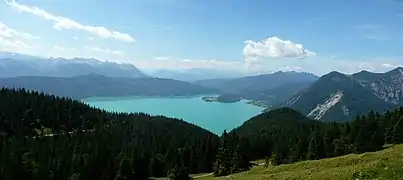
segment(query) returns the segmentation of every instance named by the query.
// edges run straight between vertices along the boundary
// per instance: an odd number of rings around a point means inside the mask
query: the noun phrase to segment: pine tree
[[[232,162],[231,163],[232,167],[231,169],[231,173],[234,173],[249,170],[250,166],[250,160],[248,156],[248,152],[249,146],[248,142],[246,139],[242,138],[243,139],[238,139],[238,143],[237,141],[235,147],[233,154]]]
[[[132,162],[126,157],[123,157],[120,163],[120,167],[117,174],[115,178],[115,180],[128,180],[135,179],[135,175],[134,177]]]
[[[229,149],[229,139],[228,135],[226,131],[224,131],[222,137],[221,136],[222,141],[220,147],[218,148],[218,152],[216,158],[216,160],[213,166],[213,172],[215,176],[223,176],[227,175],[231,173],[231,159],[232,153]]]
[[[182,165],[180,166],[176,166],[173,168],[172,168],[168,171],[168,175],[167,176],[169,180],[188,180],[192,179],[189,175],[187,168]]]
[[[307,155],[307,159],[315,160],[319,159],[323,157],[323,141],[320,137],[319,132],[316,130],[311,134],[309,142]]]
[[[277,152],[273,152],[270,158],[269,159],[269,164],[273,166],[275,166],[281,164],[281,162],[280,157],[279,157]]]
[[[393,140],[394,144],[396,144],[403,143],[403,117],[400,117],[399,121],[394,125],[393,130]]]

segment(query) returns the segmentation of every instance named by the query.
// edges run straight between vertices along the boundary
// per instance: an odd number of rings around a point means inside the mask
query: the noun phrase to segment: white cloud
[[[317,55],[313,52],[304,48],[302,44],[297,44],[292,42],[288,40],[283,40],[278,37],[274,36],[259,42],[257,41],[249,40],[245,41],[245,46],[243,50],[243,54],[247,63],[256,60],[270,58],[268,59],[291,58],[296,58],[301,59]]]
[[[171,59],[169,57],[161,56],[153,58],[156,60],[166,60]]]
[[[92,41],[96,40],[92,37],[87,37],[87,40]]]
[[[113,39],[125,42],[134,42],[134,40],[129,34],[123,33],[117,31],[111,30],[101,26],[97,26],[85,25],[68,18],[51,14],[42,9],[36,7],[32,7],[17,3],[15,0],[4,0],[8,5],[20,11],[30,13],[34,15],[38,16],[50,21],[53,21],[53,28],[59,30],[68,30],[72,29],[85,31],[89,33],[93,34],[105,39]]]
[[[77,37],[73,37],[73,40],[78,41],[79,41],[79,38]]]
[[[87,50],[95,52],[98,52],[108,54],[119,56],[123,56],[125,55],[122,51],[116,50],[105,48],[96,47],[88,46],[84,46],[84,49]]]
[[[31,45],[29,45],[27,41],[30,41],[35,40],[40,38],[38,37],[25,32],[18,31],[14,29],[11,28],[5,24],[1,22],[0,23],[0,50],[3,51],[9,51],[22,53],[33,54],[33,50],[38,47],[36,47]]]
[[[19,40],[14,40],[5,38],[0,36],[0,50],[3,51],[21,52],[24,52],[24,50],[28,50],[33,47]]]
[[[396,64],[385,63],[381,64],[382,67],[387,68],[392,68],[403,67],[403,64]]]
[[[28,33],[17,31],[11,28],[4,24],[5,23],[0,22],[0,36],[6,38],[13,38],[18,37],[26,39],[40,39],[40,37],[34,36]]]
[[[293,71],[300,72],[304,70],[304,68],[297,66],[287,66],[283,67],[277,70],[280,71]]]

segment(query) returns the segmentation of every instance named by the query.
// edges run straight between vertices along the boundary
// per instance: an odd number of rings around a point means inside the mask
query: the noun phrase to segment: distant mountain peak
[[[370,74],[374,73],[367,70],[362,70],[358,73],[372,73]]]
[[[342,73],[337,71],[332,71],[326,75],[332,76],[337,75],[344,75],[344,76],[346,75]]]

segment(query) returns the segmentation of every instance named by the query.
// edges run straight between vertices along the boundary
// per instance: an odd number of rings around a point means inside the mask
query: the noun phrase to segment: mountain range
[[[69,59],[61,58],[44,58],[20,54],[5,52],[0,52],[0,77],[36,76],[63,77],[70,77],[91,74],[99,74],[111,77],[122,77],[143,78],[148,76],[137,69],[134,65],[126,63],[118,63],[106,61],[101,61],[96,59],[76,58]]]
[[[403,105],[403,68],[401,67],[385,73],[374,73],[366,71],[362,71],[355,74],[349,75],[337,72],[332,72],[323,76],[310,86],[292,97],[279,106],[286,106],[301,112],[309,117],[313,119],[325,121],[344,121],[349,120],[357,115],[367,113],[372,110],[376,112],[383,112],[386,110]]]
[[[0,78],[0,87],[13,88],[26,88],[24,89],[39,91],[59,96],[70,97],[76,99],[80,99],[95,96],[101,97],[122,96],[181,96],[217,93],[217,90],[181,81],[169,79],[157,78],[131,78],[111,77],[107,77],[103,75],[95,74],[88,74],[90,75],[85,75],[70,77],[55,77],[33,76],[25,76],[5,78]]]
[[[146,96],[161,96],[213,94],[219,94],[223,97],[238,99],[246,99],[261,102],[272,109],[279,107],[289,107],[296,110],[313,119],[324,121],[347,121],[360,114],[364,114],[371,110],[380,112],[403,105],[403,68],[398,68],[385,73],[375,73],[364,71],[349,75],[334,71],[319,78],[315,75],[303,72],[278,72],[254,76],[236,77],[236,73],[211,71],[200,69],[193,69],[186,71],[178,72],[177,76],[171,78],[182,79],[188,81],[216,76],[217,77],[223,76],[228,78],[220,78],[199,80],[192,82],[188,82],[165,78],[153,78],[143,73],[131,64],[122,64],[94,59],[76,58],[71,59],[55,58],[44,58],[14,53],[0,52],[0,87],[23,88],[50,93],[61,96],[66,96],[78,99],[94,96],[125,96],[129,95]],[[174,74],[167,71],[166,76]],[[193,77],[189,74],[199,74]],[[212,76],[202,76],[208,73]]]

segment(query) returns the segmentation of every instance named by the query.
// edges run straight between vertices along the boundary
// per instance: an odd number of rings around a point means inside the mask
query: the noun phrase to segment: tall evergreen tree
[[[307,158],[310,159],[314,160],[319,159],[323,157],[323,143],[319,133],[318,130],[314,130],[311,134],[309,141],[308,149],[307,154]]]

